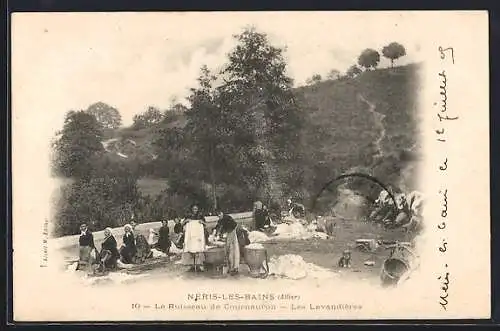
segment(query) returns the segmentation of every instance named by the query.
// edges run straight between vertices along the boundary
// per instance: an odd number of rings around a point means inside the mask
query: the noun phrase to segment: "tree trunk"
[[[394,59],[391,59],[391,68],[393,68]]]
[[[211,182],[212,189],[212,193],[213,211],[216,212],[217,210],[217,205],[216,186],[215,177],[214,160],[214,156],[213,147],[211,147],[210,150],[210,159],[209,170]]]

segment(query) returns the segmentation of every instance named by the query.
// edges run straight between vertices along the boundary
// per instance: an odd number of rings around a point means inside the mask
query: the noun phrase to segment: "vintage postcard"
[[[12,17],[13,299],[14,321],[136,321],[432,319],[490,318],[489,77],[487,11],[429,11],[351,12],[16,13]]]

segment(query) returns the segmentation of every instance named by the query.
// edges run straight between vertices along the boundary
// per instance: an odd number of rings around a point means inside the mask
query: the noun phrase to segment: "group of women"
[[[162,221],[162,226],[159,231],[159,240],[155,245],[151,245],[143,234],[136,232],[136,222],[132,221],[131,223],[124,226],[123,244],[118,250],[118,244],[112,232],[111,228],[104,229],[104,239],[101,245],[100,252],[95,245],[93,235],[88,228],[86,224],[82,224],[80,227],[81,232],[79,240],[80,251],[79,258],[79,263],[77,269],[81,269],[85,266],[95,266],[102,271],[116,269],[119,261],[124,264],[139,264],[145,262],[146,259],[152,257],[152,248],[168,253],[170,246],[169,229],[166,221]]]
[[[207,228],[206,220],[197,205],[193,205],[184,219],[175,221],[174,232],[171,238],[167,221],[163,220],[161,228],[153,232],[159,237],[155,244],[135,229],[137,224],[133,221],[124,226],[123,244],[118,250],[118,244],[109,227],[104,230],[104,240],[101,245],[100,251],[95,247],[92,233],[88,229],[86,223],[80,226],[81,233],[79,241],[80,247],[80,265],[96,265],[102,270],[112,270],[117,268],[119,262],[126,264],[140,264],[153,255],[152,249],[154,248],[168,255],[172,244],[182,249],[182,263],[191,267],[190,271],[204,271],[205,252],[209,243],[210,234]],[[243,255],[243,247],[250,243],[247,230],[242,227],[229,215],[219,211],[218,215],[219,219],[212,233],[215,240],[225,238],[226,255],[230,273],[236,275]]]
[[[183,221],[176,221],[174,228],[174,232],[181,234],[177,243],[178,247],[183,249],[182,260],[183,264],[191,267],[189,271],[204,271],[205,252],[209,243],[210,232],[208,231],[205,217],[201,214],[197,205],[193,205],[189,214],[185,217]],[[230,274],[234,275],[238,273],[240,262],[243,255],[243,247],[249,244],[248,232],[235,221],[231,216],[219,211],[217,214],[219,219],[212,233],[215,242],[225,236],[225,242],[226,256]]]

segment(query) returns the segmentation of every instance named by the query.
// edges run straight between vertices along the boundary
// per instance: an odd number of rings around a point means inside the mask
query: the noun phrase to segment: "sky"
[[[225,62],[227,53],[234,47],[233,35],[242,31],[245,26],[253,25],[261,32],[267,33],[272,45],[287,47],[285,55],[288,65],[288,73],[299,86],[315,73],[326,75],[332,68],[343,72],[356,61],[359,54],[366,48],[379,49],[393,41],[401,42],[407,49],[407,56],[401,59],[398,64],[420,61],[419,29],[414,27],[413,13],[384,12],[288,12],[212,13],[52,13],[14,14],[12,26],[12,52],[13,90],[22,95],[13,104],[17,117],[31,112],[40,113],[57,128],[62,126],[64,115],[67,111],[85,109],[92,103],[101,101],[119,109],[125,126],[131,124],[134,115],[143,112],[151,105],[165,110],[175,101],[183,103],[189,89],[195,86],[200,67],[205,64],[214,71]],[[383,57],[380,66],[388,66],[388,61]]]

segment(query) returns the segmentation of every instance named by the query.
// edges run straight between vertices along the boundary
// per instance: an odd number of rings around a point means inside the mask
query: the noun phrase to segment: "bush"
[[[130,220],[132,209],[139,196],[136,178],[125,168],[107,157],[94,161],[90,176],[83,177],[62,187],[60,197],[57,203],[55,217],[56,223],[54,235],[58,236],[76,234],[81,223],[87,223],[93,231],[99,231],[107,227],[121,226]]]

